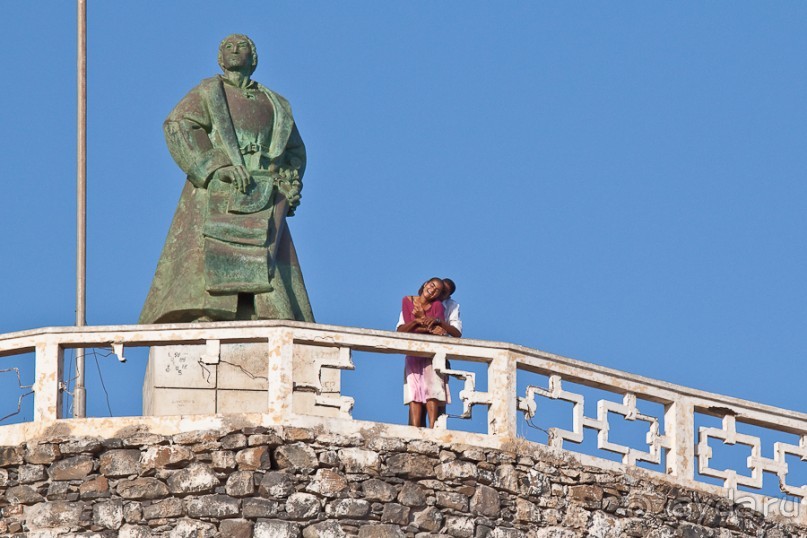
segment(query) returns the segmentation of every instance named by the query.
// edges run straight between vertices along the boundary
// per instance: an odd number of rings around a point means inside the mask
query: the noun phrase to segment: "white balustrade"
[[[67,349],[110,347],[122,362],[125,347],[205,344],[202,363],[215,366],[219,360],[221,347],[229,343],[262,343],[267,347],[267,407],[259,419],[268,424],[308,424],[318,420],[356,431],[369,426],[352,418],[353,399],[327,388],[329,372],[354,369],[352,351],[371,352],[393,356],[410,355],[431,357],[438,373],[463,382],[458,396],[462,404],[460,419],[471,418],[475,407],[487,407],[488,426],[486,435],[449,431],[445,415],[439,419],[436,432],[401,426],[388,426],[396,436],[433,436],[489,446],[510,446],[516,441],[519,412],[529,421],[542,411],[535,401],[540,397],[572,403],[572,429],[549,428],[548,445],[553,450],[566,450],[583,441],[586,429],[596,431],[598,448],[621,455],[622,465],[632,468],[639,462],[666,463],[666,475],[692,486],[714,491],[715,486],[699,483],[695,470],[702,475],[722,480],[724,491],[741,487],[762,488],[763,472],[777,476],[782,491],[807,505],[807,484],[797,484],[789,473],[787,457],[807,463],[807,414],[696,390],[510,344],[281,321],[262,321],[170,325],[50,328],[0,335],[0,357],[35,352],[34,423],[0,426],[0,433],[7,439],[23,439],[47,432],[54,424],[92,423],[99,433],[121,427],[111,419],[64,419],[61,414],[63,352]],[[646,446],[637,448],[616,443],[609,435],[611,414],[647,425]],[[745,469],[717,469],[712,467],[712,441],[729,445],[742,444],[751,448]],[[188,429],[217,420],[198,416],[142,417],[119,419],[158,429]],[[773,458],[762,457],[762,438],[738,432],[738,422],[796,435],[799,444],[777,442],[772,445]],[[585,415],[585,393],[566,388],[568,383],[613,392],[615,399],[598,398],[596,417]],[[305,416],[295,409],[294,392],[314,392],[314,415],[317,408],[331,408],[330,418]],[[529,385],[523,395],[517,394],[517,373],[546,375],[548,386]],[[487,367],[487,391],[478,391],[476,374],[457,365],[461,361],[481,363]],[[695,432],[696,413],[722,418],[722,428],[704,427]],[[663,407],[663,416],[654,416],[642,410],[643,402],[653,402]],[[614,463],[585,454],[577,456],[588,463],[607,466]],[[295,368],[295,361],[307,361],[304,369]]]

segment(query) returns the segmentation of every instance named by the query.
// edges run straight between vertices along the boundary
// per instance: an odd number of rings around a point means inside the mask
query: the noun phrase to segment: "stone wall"
[[[580,465],[573,457],[528,443],[518,443],[509,451],[374,436],[371,429],[364,435],[342,435],[306,429],[253,427],[226,431],[203,431],[164,436],[134,430],[111,439],[56,437],[19,447],[0,447],[0,486],[2,513],[0,532],[5,536],[55,537],[65,536],[141,538],[150,536],[189,537],[334,537],[356,535],[364,538],[449,536],[517,538],[638,537],[670,538],[807,537],[807,529],[782,520],[778,522],[722,498],[678,487],[639,471],[620,473]]]

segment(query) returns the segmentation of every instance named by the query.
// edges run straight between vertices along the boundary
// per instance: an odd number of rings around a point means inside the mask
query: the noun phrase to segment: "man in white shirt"
[[[442,301],[444,306],[445,314],[445,319],[453,330],[448,330],[450,336],[457,337],[462,337],[462,322],[460,318],[460,305],[450,297],[456,290],[456,284],[449,278],[443,278],[444,288]]]
[[[444,327],[450,336],[455,337],[462,337],[462,322],[460,318],[460,305],[450,297],[456,290],[456,284],[450,278],[443,278],[444,289],[442,298],[445,314],[445,320],[448,325]],[[403,314],[401,311],[396,328],[404,324]]]

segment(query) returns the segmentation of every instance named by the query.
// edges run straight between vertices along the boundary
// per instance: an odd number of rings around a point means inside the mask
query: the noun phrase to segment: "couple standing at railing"
[[[451,298],[457,287],[450,278],[442,278],[433,277],[423,284],[418,291],[418,295],[404,297],[397,327],[397,332],[403,332],[457,337],[461,337],[462,323],[460,319],[459,304]],[[426,415],[428,415],[428,425],[432,429],[438,417],[445,412],[445,405],[451,401],[445,376],[439,374],[434,370],[431,357],[406,356],[404,376],[404,404],[409,404],[409,425],[422,427],[426,426]]]

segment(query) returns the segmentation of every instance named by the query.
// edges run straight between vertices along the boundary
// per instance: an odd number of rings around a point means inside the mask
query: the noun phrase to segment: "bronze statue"
[[[165,120],[164,131],[169,151],[187,178],[147,299],[140,316],[140,323],[157,323],[257,319],[286,319],[313,321],[313,315],[290,233],[286,227],[286,216],[292,216],[299,202],[306,162],[305,148],[292,116],[290,106],[284,98],[250,78],[257,65],[258,56],[253,42],[245,35],[230,35],[219,45],[218,62],[224,73],[204,80],[184,97]]]

